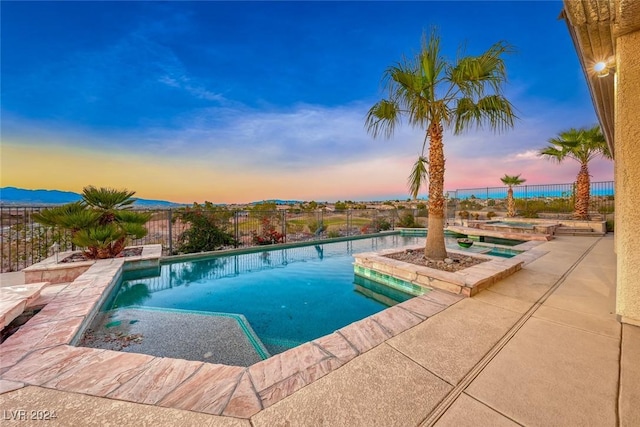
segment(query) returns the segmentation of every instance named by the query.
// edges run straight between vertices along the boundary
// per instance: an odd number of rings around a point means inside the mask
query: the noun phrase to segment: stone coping
[[[380,274],[406,281],[412,284],[430,289],[436,288],[466,297],[473,295],[521,269],[525,265],[547,253],[546,251],[530,249],[510,258],[505,258],[447,248],[447,252],[487,260],[486,262],[472,266],[456,272],[444,271],[389,258],[384,256],[399,252],[397,247],[376,252],[362,253],[354,255],[355,260],[354,265],[366,270],[371,270]],[[422,250],[424,246],[418,245],[402,247],[402,250]],[[376,280],[373,276],[369,278]]]
[[[460,301],[462,297],[436,289],[346,326],[332,333],[247,367],[232,366],[73,346],[74,341],[95,314],[122,272],[125,258],[96,261],[72,283],[62,288],[45,307],[0,346],[0,383],[7,382],[21,386],[32,385],[64,391],[218,415],[246,418],[250,417],[391,338],[415,326]]]
[[[31,306],[39,298],[41,290],[49,284],[48,282],[30,284],[0,287],[0,330],[2,329],[23,313],[25,309]]]
[[[460,226],[448,226],[446,230],[455,232],[461,234],[475,236],[482,236],[516,240],[531,241],[531,240],[538,241],[548,241],[553,239],[553,236],[549,234],[531,233],[522,233],[498,231],[489,230],[477,228]]]

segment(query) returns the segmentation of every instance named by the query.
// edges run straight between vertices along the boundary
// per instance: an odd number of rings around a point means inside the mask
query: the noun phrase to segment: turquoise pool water
[[[159,277],[138,278],[125,275],[122,282],[114,291],[114,296],[104,309],[108,311],[138,307],[199,312],[242,314],[270,354],[276,354],[327,334],[413,296],[354,276],[351,254],[424,243],[424,238],[390,235],[380,237],[283,249],[267,250],[257,253],[224,256],[186,262],[162,264]]]

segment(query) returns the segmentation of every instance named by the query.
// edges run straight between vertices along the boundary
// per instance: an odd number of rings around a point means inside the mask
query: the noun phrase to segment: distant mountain
[[[272,199],[268,199],[270,200],[255,201],[248,204],[253,205],[255,205],[263,203],[274,203],[277,205],[284,205],[297,204],[302,203],[301,201],[297,200],[290,200]]]
[[[12,187],[2,187],[0,190],[0,203],[4,204],[19,205],[57,204],[62,204],[74,202],[81,199],[81,195],[77,193],[57,190],[44,190],[40,189],[36,190],[23,189]],[[183,206],[183,204],[174,203],[170,201],[142,199],[138,198],[134,205],[137,207],[172,207]]]

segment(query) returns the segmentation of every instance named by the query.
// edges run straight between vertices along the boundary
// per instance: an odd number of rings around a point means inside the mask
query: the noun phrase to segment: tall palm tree
[[[504,184],[508,186],[507,203],[507,217],[514,217],[516,212],[515,211],[515,201],[513,195],[513,186],[522,185],[527,179],[520,179],[520,174],[514,176],[510,176],[506,174],[500,179]]]
[[[571,129],[562,132],[556,137],[548,140],[550,145],[540,150],[538,154],[543,157],[561,163],[567,158],[572,159],[580,163],[580,170],[576,179],[576,194],[574,210],[574,218],[584,220],[589,219],[590,185],[590,178],[588,166],[589,162],[598,156],[609,159],[613,159],[599,125],[596,125],[590,128]]]
[[[511,104],[502,94],[502,87],[506,80],[506,70],[502,55],[512,52],[512,47],[504,42],[495,43],[485,52],[477,56],[460,56],[454,61],[449,61],[441,56],[440,37],[434,29],[428,37],[424,36],[420,52],[412,58],[403,57],[400,62],[388,68],[383,75],[389,98],[380,100],[368,112],[365,125],[374,138],[383,135],[388,138],[392,136],[396,127],[404,116],[410,125],[426,130],[421,152],[409,177],[409,188],[414,199],[428,176],[428,231],[425,249],[425,257],[441,261],[447,256],[444,240],[444,181],[445,163],[443,141],[443,128],[449,128],[457,135],[472,127],[479,128],[485,125],[496,132],[511,128],[516,117]],[[427,142],[429,142],[428,155],[424,155]]]

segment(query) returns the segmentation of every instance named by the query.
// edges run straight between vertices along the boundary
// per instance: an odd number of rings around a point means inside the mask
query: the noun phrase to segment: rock
[[[453,264],[454,260],[450,258],[445,258],[444,261],[445,263],[451,265],[449,264]]]

